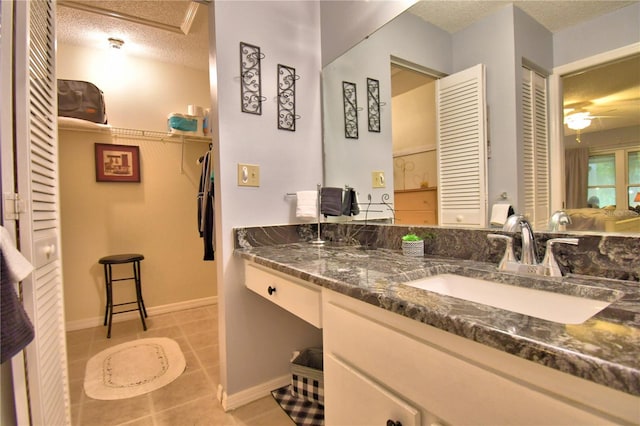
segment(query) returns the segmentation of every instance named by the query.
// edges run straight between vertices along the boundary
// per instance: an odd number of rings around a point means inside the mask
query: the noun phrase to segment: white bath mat
[[[147,338],[124,343],[105,350],[96,355],[89,360],[86,367],[84,386],[86,394],[92,398],[102,400],[112,400],[128,398],[150,392],[170,383],[182,374],[186,366],[185,358],[177,342],[168,338]]]

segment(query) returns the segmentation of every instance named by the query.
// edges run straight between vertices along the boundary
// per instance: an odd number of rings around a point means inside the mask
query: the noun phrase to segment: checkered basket
[[[323,371],[323,356],[321,348],[309,348],[299,352],[295,352],[291,364],[292,381],[291,392],[292,396],[321,404],[324,404]]]

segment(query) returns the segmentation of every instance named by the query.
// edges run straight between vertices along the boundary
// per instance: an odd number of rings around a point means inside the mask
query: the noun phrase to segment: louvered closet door
[[[525,204],[524,209],[525,214],[537,230],[545,230],[549,218],[550,200],[547,120],[547,101],[546,78],[529,69],[522,67],[522,100],[523,122],[523,175]]]
[[[481,64],[437,81],[438,165],[439,224],[449,226],[486,227],[487,203],[485,103],[485,67]]]
[[[35,340],[26,348],[27,378],[32,425],[59,425],[70,424],[62,282],[60,250],[57,142],[57,90],[55,72],[55,12],[53,0],[33,0],[28,2],[16,1],[16,47],[15,74],[16,124],[18,187],[19,194],[26,202],[26,213],[21,214],[18,223],[21,251],[35,267],[34,271],[23,283],[24,304],[36,330]]]

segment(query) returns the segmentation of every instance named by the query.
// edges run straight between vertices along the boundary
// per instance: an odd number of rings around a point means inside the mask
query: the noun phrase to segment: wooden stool
[[[140,254],[119,254],[104,257],[98,260],[100,264],[104,265],[106,296],[106,301],[104,325],[108,325],[107,339],[111,336],[112,319],[113,315],[137,310],[140,314],[143,328],[146,332],[147,328],[145,321],[147,314],[142,295],[141,284],[140,261],[144,259],[144,256]],[[113,304],[113,290],[112,288],[113,282],[131,280],[135,281],[136,295],[136,301]],[[125,264],[128,263],[133,263],[133,277],[113,279],[112,275],[112,265],[117,264]],[[131,305],[136,303],[136,308],[114,312],[113,309],[117,306]]]

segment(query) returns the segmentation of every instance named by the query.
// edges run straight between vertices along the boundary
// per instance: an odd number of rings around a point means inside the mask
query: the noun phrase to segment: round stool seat
[[[113,255],[103,257],[99,259],[99,264],[119,264],[126,263],[143,260],[144,256],[141,254],[119,254]]]

